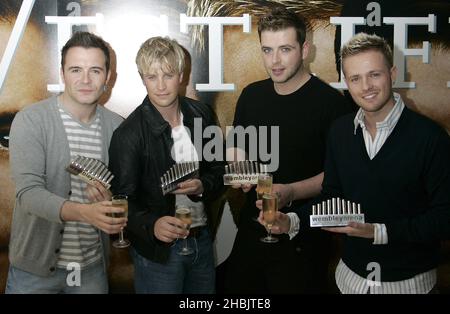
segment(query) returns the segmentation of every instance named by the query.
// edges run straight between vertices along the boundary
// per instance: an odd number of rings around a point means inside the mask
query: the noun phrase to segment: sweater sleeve
[[[389,239],[389,243],[407,242],[418,243],[425,243],[448,239],[450,238],[450,137],[442,130],[437,135],[432,138],[426,148],[422,175],[423,185],[425,189],[428,202],[427,208],[419,215],[399,220],[386,222],[386,226]]]
[[[16,201],[21,209],[25,209],[28,213],[53,222],[62,223],[60,216],[60,211],[62,206],[66,199],[55,194],[47,190],[46,159],[47,148],[45,142],[45,125],[44,121],[39,121],[39,116],[31,114],[31,111],[27,110],[18,113],[15,117],[11,126],[10,135],[10,164],[12,176],[16,186]]]

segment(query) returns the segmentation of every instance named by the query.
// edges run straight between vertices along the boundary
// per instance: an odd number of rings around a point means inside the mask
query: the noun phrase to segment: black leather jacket
[[[112,182],[112,191],[116,194],[126,194],[129,198],[129,210],[127,230],[129,238],[134,248],[139,254],[153,261],[163,263],[167,260],[170,245],[160,241],[154,236],[154,224],[161,216],[174,216],[175,197],[172,193],[163,196],[160,184],[160,176],[174,164],[171,154],[173,143],[170,126],[146,97],[143,102],[115,131],[112,137],[109,151],[110,159],[109,168],[115,176]],[[194,201],[204,201],[209,223],[211,215],[208,201],[218,196],[223,189],[224,162],[220,161],[207,162],[201,159],[200,164],[200,177],[204,190],[202,197],[189,197]],[[202,132],[208,126],[216,124],[212,110],[207,105],[185,97],[179,97],[180,108],[183,115],[183,125],[190,129],[191,139],[194,144],[194,118],[202,118]],[[202,145],[204,146],[208,139],[204,139]]]

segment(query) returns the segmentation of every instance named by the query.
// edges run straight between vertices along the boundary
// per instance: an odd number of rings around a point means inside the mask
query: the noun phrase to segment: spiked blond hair
[[[358,33],[351,38],[347,43],[345,43],[341,49],[341,53],[340,53],[342,62],[346,58],[360,53],[372,50],[378,51],[382,53],[384,57],[386,65],[391,69],[393,65],[393,56],[391,48],[385,39],[376,35],[371,35],[364,33]]]
[[[164,72],[171,73],[181,73],[184,71],[185,63],[185,56],[183,48],[177,43],[177,41],[168,37],[152,37],[145,41],[141,46],[136,57],[136,63],[140,74],[143,75],[148,74],[152,66],[156,63],[160,63]]]

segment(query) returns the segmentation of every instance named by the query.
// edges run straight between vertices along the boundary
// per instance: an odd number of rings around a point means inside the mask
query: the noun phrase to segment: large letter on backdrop
[[[436,16],[430,13],[427,17],[387,17],[383,18],[383,23],[390,25],[390,24],[394,25],[394,40],[395,46],[393,47],[394,59],[394,64],[398,69],[398,75],[393,88],[415,88],[415,82],[405,82],[406,62],[406,56],[417,56],[422,55],[422,63],[429,63],[430,43],[427,41],[423,42],[423,47],[419,49],[411,49],[407,48],[408,25],[428,25],[428,31],[435,33],[436,31]],[[364,25],[366,20],[362,17],[330,17],[330,23],[338,25],[341,25],[341,48],[355,33],[355,25]],[[329,84],[335,88],[346,89],[347,87],[343,79],[342,66],[341,69],[341,82]]]
[[[21,7],[17,18],[4,53],[0,65],[0,92],[1,92],[6,76],[10,67],[11,62],[14,56],[15,52],[22,37],[27,23],[29,19],[31,11],[34,5],[35,0],[24,0]]]
[[[330,24],[341,25],[341,48],[355,33],[355,25],[365,25],[365,21],[364,17],[330,17]],[[330,83],[331,86],[338,89],[347,89],[347,87],[344,80],[344,76],[342,70],[342,66],[340,75],[341,81],[336,83],[337,82]]]
[[[416,88],[415,82],[405,82],[406,60],[406,56],[417,56],[422,55],[422,63],[429,63],[430,42],[426,41],[423,42],[423,47],[419,49],[408,49],[407,36],[408,38],[408,25],[428,25],[428,31],[434,33],[436,32],[436,15],[430,14],[426,17],[386,17],[382,19],[385,24],[394,24],[394,37],[395,47],[393,47],[393,55],[394,63],[398,69],[397,73],[398,73],[394,87],[397,88]]]
[[[235,91],[235,84],[223,84],[223,25],[243,25],[243,31],[246,33],[250,33],[251,29],[251,19],[249,14],[245,14],[241,17],[187,17],[186,14],[180,14],[180,31],[187,34],[187,25],[208,25],[209,55],[209,84],[196,84],[196,89],[199,91]]]

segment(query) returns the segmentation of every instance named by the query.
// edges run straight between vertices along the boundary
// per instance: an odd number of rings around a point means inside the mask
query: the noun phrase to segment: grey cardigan
[[[70,196],[70,175],[65,169],[70,161],[70,151],[63,123],[58,110],[56,96],[45,100],[27,107],[16,115],[11,126],[10,135],[10,165],[12,176],[16,186],[16,199],[13,215],[9,248],[9,258],[11,265],[18,268],[40,276],[49,276],[54,272],[62,239],[64,225],[60,217],[60,211],[63,204]],[[123,119],[118,115],[100,106],[97,106],[102,128],[102,155],[106,156],[104,162],[108,164],[108,147],[113,132]],[[109,246],[109,237],[102,232],[101,236],[104,255],[105,267],[108,260]]]

